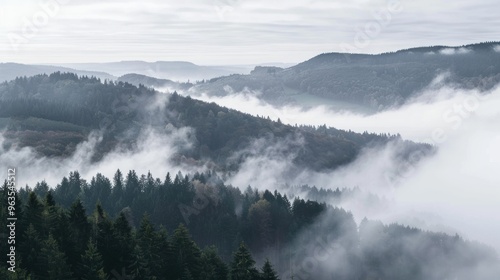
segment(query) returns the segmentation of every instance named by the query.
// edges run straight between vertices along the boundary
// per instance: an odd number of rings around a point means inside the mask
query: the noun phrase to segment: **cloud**
[[[185,95],[189,94],[193,97],[208,102],[212,102],[250,114],[268,117],[274,120],[280,119],[284,123],[292,125],[326,125],[341,129],[350,130],[361,133],[366,132],[400,134],[406,139],[417,141],[429,141],[436,129],[441,129],[447,131],[453,130],[463,117],[469,115],[468,110],[479,105],[482,94],[478,90],[458,91],[452,87],[439,87],[446,78],[445,74],[440,79],[436,79],[432,86],[418,97],[398,109],[392,109],[370,115],[354,113],[346,110],[334,110],[327,106],[317,106],[310,108],[304,108],[292,105],[279,108],[271,105],[259,99],[260,92],[246,90],[225,96],[209,96],[203,93],[189,92],[180,93]]]
[[[404,138],[434,144],[439,152],[413,165],[402,167],[396,156],[399,146],[391,144],[381,148],[367,149],[351,164],[332,172],[322,173],[295,169],[289,158],[295,154],[281,156],[270,152],[289,144],[280,142],[260,142],[259,153],[246,158],[239,173],[233,175],[231,182],[243,188],[249,184],[263,189],[274,187],[286,191],[284,184],[293,185],[309,184],[331,189],[359,187],[363,191],[376,194],[389,200],[388,208],[376,209],[361,206],[354,201],[346,202],[343,206],[354,213],[358,222],[364,217],[380,219],[387,223],[396,222],[449,233],[460,233],[466,238],[487,243],[500,250],[500,243],[497,238],[500,234],[500,207],[497,200],[500,195],[500,178],[496,175],[500,156],[498,121],[500,117],[500,87],[484,93],[474,90],[464,90],[438,83],[400,108],[369,115],[357,114],[345,111],[336,111],[324,106],[309,108],[290,106],[278,108],[259,100],[254,92],[246,91],[223,97],[212,97],[201,94],[197,98],[246,112],[254,115],[267,116],[289,124],[327,125],[359,132],[401,133]]]
[[[241,162],[238,172],[230,176],[227,182],[243,189],[249,185],[263,189],[269,188],[269,189],[281,187],[285,184],[297,180],[284,180],[284,178],[290,178],[294,176],[291,171],[295,169],[292,162],[297,155],[298,151],[297,147],[303,145],[303,139],[298,135],[294,137],[280,140],[266,139],[261,138],[254,141],[246,148],[233,154],[229,161]]]
[[[65,158],[51,157],[45,157],[37,153],[33,148],[27,147],[20,148],[15,140],[7,140],[0,131],[0,168],[5,169],[10,166],[18,169],[18,186],[21,187],[27,184],[32,187],[39,181],[44,180],[52,187],[59,183],[63,176],[67,176],[69,172],[77,170],[83,177],[88,179],[99,173],[111,178],[118,168],[124,171],[135,170],[140,174],[145,174],[150,171],[154,174],[163,175],[166,170],[174,172],[179,171],[186,173],[199,170],[192,163],[188,164],[179,154],[192,148],[195,141],[195,134],[192,128],[186,127],[176,128],[169,123],[167,115],[171,113],[165,110],[171,94],[158,93],[153,96],[144,96],[129,100],[126,95],[122,95],[110,107],[115,116],[122,116],[124,112],[135,111],[143,124],[137,132],[137,127],[116,135],[115,138],[118,142],[114,150],[105,154],[102,159],[97,162],[93,160],[94,154],[102,140],[105,129],[113,129],[116,121],[112,118],[108,118],[101,121],[101,125],[107,128],[92,131],[83,142],[77,145],[73,154]],[[163,128],[157,124],[166,124]],[[203,163],[199,163],[201,171]]]
[[[376,13],[387,7],[387,1],[341,1],[319,0],[278,1],[209,0],[190,2],[147,0],[139,4],[135,1],[67,1],[48,22],[32,34],[23,34],[24,19],[31,21],[36,14],[44,11],[37,1],[20,1],[6,0],[3,4],[6,16],[1,19],[0,31],[4,34],[17,34],[27,38],[27,42],[17,52],[12,50],[9,36],[0,37],[0,51],[11,61],[25,63],[99,62],[129,60],[157,61],[162,60],[188,60],[202,65],[239,64],[252,64],[270,61],[299,62],[324,52],[342,51],[340,44],[344,42],[352,43],[359,29],[364,29],[366,24],[376,21]],[[418,46],[442,44],[447,45],[459,45],[497,39],[497,30],[500,20],[497,16],[499,8],[494,0],[482,0],[475,6],[464,0],[449,2],[424,0],[416,2],[401,1],[404,10],[393,15],[390,24],[361,52],[378,53]],[[413,32],[406,32],[410,26]]]
[[[500,45],[496,45],[495,47],[494,45],[494,49],[496,52],[500,52]]]
[[[445,55],[451,55],[462,54],[466,54],[472,52],[472,50],[465,48],[447,48],[440,50],[439,53]]]
[[[7,149],[5,138],[0,134],[0,169],[5,171],[9,167],[16,167],[18,176],[18,188],[27,185],[34,187],[35,183],[44,180],[53,188],[59,183],[63,177],[68,175],[72,171],[79,171],[83,178],[89,179],[99,173],[111,178],[118,168],[123,171],[136,170],[138,174],[145,174],[149,171],[159,176],[167,171],[175,171],[189,172],[197,169],[184,163],[174,161],[180,151],[191,148],[193,133],[190,128],[176,129],[170,126],[163,131],[159,131],[148,128],[143,131],[137,140],[136,145],[133,149],[126,149],[119,145],[116,149],[105,155],[103,159],[96,163],[91,160],[97,145],[102,139],[100,132],[94,132],[89,135],[87,140],[79,144],[73,154],[67,158],[52,158],[42,157],[30,147],[18,148],[14,146]]]

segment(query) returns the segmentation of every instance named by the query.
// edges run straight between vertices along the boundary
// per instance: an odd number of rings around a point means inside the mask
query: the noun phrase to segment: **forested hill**
[[[87,181],[76,172],[72,172],[56,186],[49,186],[42,181],[32,188],[22,188],[16,196],[16,273],[7,272],[7,246],[1,246],[0,279],[112,279],[221,280],[352,279],[366,280],[377,279],[433,280],[454,279],[493,280],[500,274],[498,256],[491,248],[454,236],[424,231],[395,224],[389,225],[364,219],[357,225],[350,211],[297,197],[290,198],[276,191],[259,191],[249,188],[244,192],[224,184],[215,172],[199,173],[190,176],[161,174],[156,179],[153,174],[141,175],[132,170],[124,173],[118,170],[112,179],[99,174]],[[2,207],[0,213],[0,225],[5,229],[8,223],[6,207]],[[6,182],[0,189],[0,198],[7,200],[8,186]],[[0,235],[0,241],[7,244],[7,235]]]
[[[67,156],[73,152],[77,144],[86,139],[90,131],[96,130],[105,131],[102,142],[98,146],[95,160],[99,160],[106,153],[113,149],[118,143],[132,145],[140,134],[147,128],[152,128],[166,134],[177,128],[188,127],[195,129],[191,138],[193,148],[180,151],[179,158],[187,158],[195,162],[208,160],[225,169],[235,169],[245,153],[238,153],[240,158],[234,158],[234,154],[245,150],[257,139],[261,139],[267,145],[281,145],[280,153],[296,155],[293,160],[299,166],[315,170],[332,169],[352,161],[362,148],[392,141],[400,142],[403,155],[418,149],[428,151],[431,147],[403,141],[397,136],[378,135],[366,133],[361,134],[329,128],[294,127],[271,120],[267,117],[255,117],[233,110],[174,94],[160,93],[142,86],[137,87],[123,82],[102,82],[98,79],[57,72],[53,74],[18,78],[12,81],[0,84],[0,126],[6,129],[3,136],[7,138],[5,146],[19,140],[22,146],[31,146],[45,156]]]
[[[340,53],[325,53],[292,67],[284,69],[275,67],[258,67],[249,75],[233,75],[199,83],[192,89],[213,95],[229,95],[226,89],[228,85],[236,92],[246,89],[262,92],[261,98],[275,105],[294,103],[306,105],[314,102],[324,104],[344,102],[365,107],[369,110],[377,110],[400,105],[425,88],[440,74],[450,74],[445,81],[466,88],[478,88],[486,91],[500,82],[500,42],[494,42],[454,47],[441,46],[417,48],[375,55]]]
[[[94,76],[103,79],[107,79],[112,80],[116,79],[116,77],[107,73],[90,70],[88,71],[65,67],[48,65],[31,65],[15,63],[0,63],[0,82],[9,81],[21,76],[32,76],[42,74],[49,74],[55,72],[69,72],[74,73],[81,76],[85,75],[90,76]]]

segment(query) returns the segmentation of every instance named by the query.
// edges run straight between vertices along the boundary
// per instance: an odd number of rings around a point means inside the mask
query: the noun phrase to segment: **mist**
[[[359,188],[363,194],[375,194],[387,203],[383,205],[365,205],[359,196],[344,200],[339,204],[330,203],[351,212],[358,226],[365,217],[372,220],[379,220],[387,224],[395,222],[452,235],[457,233],[467,240],[476,240],[492,246],[500,252],[500,219],[497,214],[500,210],[496,199],[500,193],[500,177],[496,174],[500,163],[500,134],[497,123],[500,117],[500,87],[487,92],[460,89],[443,83],[446,79],[439,78],[424,91],[402,106],[373,114],[358,114],[346,111],[337,111],[325,106],[306,108],[295,106],[275,107],[258,99],[258,93],[247,91],[223,97],[211,97],[203,93],[193,97],[209,102],[213,102],[254,115],[267,116],[287,124],[326,125],[353,131],[401,134],[404,139],[428,143],[436,146],[436,153],[411,163],[402,163],[398,157],[401,147],[397,142],[365,148],[352,163],[327,173],[298,168],[292,162],[299,154],[297,148],[304,144],[300,134],[286,139],[257,139],[249,146],[235,153],[229,160],[241,161],[239,171],[225,175],[226,182],[243,190],[249,185],[260,190],[269,189],[307,198],[307,194],[296,190],[293,186],[308,185],[330,189]],[[198,167],[175,160],[181,151],[192,148],[195,138],[193,129],[168,126],[161,129],[144,128],[133,149],[128,149],[120,145],[98,162],[92,162],[91,158],[98,144],[102,139],[102,132],[96,131],[90,134],[87,140],[77,146],[76,151],[66,159],[40,157],[32,148],[6,147],[4,138],[0,133],[0,168],[16,167],[22,181],[17,182],[20,187],[27,184],[33,187],[35,183],[44,180],[53,188],[71,171],[78,170],[83,178],[88,180],[98,172],[110,179],[118,168],[124,171],[134,169],[139,174],[163,174],[167,171],[180,171],[187,173],[204,170],[203,166]],[[346,256],[340,249],[324,261],[326,271],[341,267],[337,266],[328,267],[331,262],[338,263]],[[160,94],[145,110],[164,109],[169,95]],[[419,240],[411,240],[408,246],[412,247]],[[297,243],[307,247],[312,244],[299,242],[299,236]]]
[[[436,232],[443,232],[452,236],[456,234],[469,241],[479,241],[500,251],[500,223],[498,198],[500,194],[500,178],[497,174],[500,163],[500,132],[497,127],[500,116],[500,87],[487,92],[460,89],[450,85],[442,85],[444,78],[440,76],[433,84],[402,107],[388,110],[371,115],[364,115],[343,111],[334,111],[325,106],[306,108],[295,106],[275,107],[258,99],[258,93],[247,91],[223,97],[212,97],[205,94],[197,95],[204,101],[213,102],[251,114],[270,117],[288,124],[327,125],[359,132],[400,133],[405,139],[432,144],[436,147],[436,153],[411,164],[400,162],[396,156],[400,147],[394,142],[381,147],[366,148],[354,162],[331,172],[316,172],[309,170],[297,170],[292,161],[298,154],[283,154],[276,151],[296,144],[296,139],[276,141],[255,140],[251,149],[256,152],[247,157],[238,173],[232,175],[227,181],[242,188],[249,184],[262,190],[273,189],[296,196],[307,198],[307,194],[294,187],[306,184],[329,189],[359,187],[362,194],[335,205],[351,211],[358,226],[362,219],[379,220],[386,224],[397,223]],[[328,241],[328,234],[318,231],[318,237],[326,239],[323,243],[299,237],[296,244],[289,247],[307,249],[305,255],[294,261],[298,271],[303,267],[305,280],[310,273],[331,273],[356,269],[344,266],[346,257],[345,250],[334,240]],[[479,279],[491,279],[493,271],[489,264],[481,263],[471,269],[455,267],[459,274]],[[366,205],[361,195],[375,194],[383,200],[383,205]],[[405,250],[412,251],[421,246],[419,237],[408,240]],[[438,262],[428,273],[429,277],[436,277],[443,273]],[[317,259],[315,250],[326,250],[327,256]]]
[[[396,157],[398,146],[390,143],[384,147],[366,148],[352,164],[327,173],[320,173],[307,170],[298,171],[291,161],[296,155],[292,154],[283,155],[274,151],[291,144],[286,141],[269,143],[256,141],[252,150],[261,152],[248,156],[237,173],[230,177],[229,182],[244,189],[249,184],[260,189],[276,189],[285,191],[286,185],[298,185],[307,184],[330,189],[358,187],[365,192],[374,193],[391,201],[390,209],[371,209],[354,202],[340,205],[353,212],[358,222],[365,217],[381,220],[386,223],[396,222],[451,234],[458,233],[465,238],[486,243],[500,250],[500,219],[497,214],[500,210],[497,199],[500,194],[500,177],[496,174],[500,163],[500,132],[497,127],[500,116],[500,87],[487,92],[460,89],[452,85],[441,83],[446,79],[439,78],[423,92],[402,106],[370,115],[357,114],[345,111],[335,111],[325,106],[306,108],[295,106],[275,107],[259,99],[256,92],[246,91],[222,97],[209,96],[202,93],[193,97],[209,102],[213,102],[254,115],[267,116],[287,124],[322,125],[359,132],[369,132],[399,134],[405,139],[432,144],[438,149],[435,154],[416,163],[403,165]]]
[[[168,172],[179,171],[186,173],[196,171],[196,167],[185,164],[175,159],[179,152],[192,146],[193,132],[191,128],[183,128],[177,129],[170,126],[161,131],[150,127],[143,130],[132,149],[119,144],[115,149],[108,153],[99,162],[93,162],[92,158],[97,146],[102,140],[102,133],[98,131],[91,132],[86,141],[79,144],[71,157],[63,158],[56,157],[52,158],[40,156],[35,150],[29,147],[20,148],[13,145],[9,149],[5,148],[5,139],[0,132],[0,168],[5,171],[9,167],[14,167],[19,175],[18,187],[28,186],[33,187],[38,182],[45,180],[51,187],[55,187],[69,172],[78,171],[82,177],[88,180],[99,173],[111,179],[118,168],[122,171],[134,170],[141,175],[149,172],[160,175]]]
[[[447,131],[454,130],[461,123],[462,119],[468,118],[476,113],[477,109],[488,100],[498,100],[498,89],[483,94],[477,90],[461,90],[451,86],[442,86],[443,77],[438,77],[427,90],[421,93],[401,107],[390,109],[373,114],[359,114],[344,110],[334,110],[327,106],[318,106],[306,108],[299,106],[289,105],[281,107],[276,107],[259,99],[260,93],[248,90],[224,96],[210,96],[204,93],[183,92],[184,96],[189,94],[194,98],[209,102],[214,102],[222,106],[238,110],[252,115],[268,117],[274,120],[280,119],[283,123],[291,125],[326,125],[340,129],[349,130],[361,133],[366,132],[400,134],[404,139],[420,142],[427,142],[435,130],[440,128]]]

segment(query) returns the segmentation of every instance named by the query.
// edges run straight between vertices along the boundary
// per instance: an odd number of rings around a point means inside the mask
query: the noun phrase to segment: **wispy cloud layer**
[[[472,6],[468,1],[434,1],[428,0],[413,2],[395,0],[381,1],[339,1],[313,0],[285,1],[209,0],[189,2],[151,0],[143,1],[88,1],[82,2],[67,0],[24,1],[4,0],[2,6],[0,49],[2,60],[29,63],[52,62],[90,62],[128,60],[187,60],[202,64],[251,64],[269,61],[298,62],[323,52],[342,51],[342,43],[353,44],[360,30],[373,29],[375,35],[357,51],[367,53],[381,52],[423,45],[447,44],[453,45],[498,39],[499,7],[494,0],[482,0]]]
[[[457,232],[465,237],[491,244],[500,250],[500,244],[497,237],[500,233],[500,224],[498,198],[500,194],[500,180],[497,174],[500,155],[500,133],[497,128],[500,115],[500,87],[484,95],[474,90],[463,90],[450,87],[432,87],[403,107],[370,115],[364,115],[334,111],[324,106],[307,109],[296,107],[276,108],[255,98],[255,93],[245,92],[223,97],[209,97],[201,94],[201,99],[244,111],[251,114],[271,117],[290,124],[326,125],[362,132],[401,133],[404,138],[431,143],[438,148],[438,153],[413,166],[402,166],[395,156],[396,146],[390,145],[383,148],[365,150],[357,160],[348,166],[329,173],[318,173],[305,170],[297,172],[290,160],[272,153],[276,148],[286,146],[287,143],[262,143],[261,153],[250,157],[245,161],[240,172],[234,175],[231,182],[244,188],[248,184],[264,188],[283,188],[284,183],[300,185],[306,183],[327,188],[358,187],[364,191],[379,194],[392,202],[383,209],[375,209],[358,204],[354,201],[347,202],[345,208],[353,211],[358,221],[365,216],[390,222],[399,222],[431,230],[445,231],[452,234]]]
[[[44,180],[53,188],[61,181],[63,176],[67,176],[72,171],[79,171],[83,178],[89,179],[99,173],[111,178],[118,168],[123,171],[136,170],[140,175],[149,172],[156,176],[162,176],[168,171],[175,172],[180,171],[184,172],[196,170],[189,166],[173,162],[174,158],[179,151],[190,147],[192,143],[190,135],[192,131],[188,128],[176,129],[170,128],[169,131],[155,131],[150,129],[144,130],[137,142],[137,146],[132,149],[123,149],[118,147],[98,162],[92,162],[91,158],[94,154],[97,144],[103,139],[98,132],[91,133],[86,141],[79,144],[71,156],[63,159],[42,157],[29,147],[21,148],[11,147],[7,150],[4,146],[5,139],[0,133],[0,169],[17,168],[19,176],[19,187],[29,186],[33,188],[35,183]]]

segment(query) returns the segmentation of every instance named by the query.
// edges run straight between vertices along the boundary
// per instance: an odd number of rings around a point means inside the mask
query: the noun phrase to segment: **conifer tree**
[[[259,280],[259,273],[255,266],[255,262],[252,257],[249,251],[246,247],[243,241],[234,255],[233,260],[231,264],[231,280]]]
[[[202,253],[202,261],[203,271],[202,278],[209,280],[228,279],[228,269],[226,265],[217,253],[217,250],[215,246],[212,246],[205,249]]]
[[[124,268],[126,271],[131,270],[133,265],[135,261],[134,254],[134,249],[136,245],[135,239],[133,237],[132,233],[132,229],[128,221],[123,212],[121,212],[117,219],[113,222],[113,231],[116,237],[117,251],[113,252],[117,262],[117,267]]]
[[[35,276],[42,275],[41,271],[43,270],[43,266],[38,263],[40,253],[41,254],[42,243],[39,234],[31,223],[26,230],[24,234],[24,241],[19,246],[19,253],[23,262],[24,267]]]
[[[273,268],[269,260],[268,261],[267,259],[262,268],[261,279],[262,280],[279,280],[279,278]]]
[[[78,269],[79,273],[80,279],[85,280],[103,280],[107,279],[107,275],[105,274],[104,269],[102,257],[93,241],[89,241],[87,245],[87,249],[81,257],[81,262]]]
[[[199,279],[201,272],[201,251],[189,235],[187,228],[181,224],[175,231],[172,240],[173,255],[176,257],[175,263],[176,271],[174,271],[174,275],[178,275],[175,277],[182,277],[184,274],[184,268],[188,269],[191,276],[195,279]]]
[[[48,238],[44,243],[41,252],[41,259],[43,260],[43,264],[45,268],[49,279],[73,279],[72,272],[66,258],[65,254],[60,250],[56,240],[55,240],[51,234]]]
[[[43,212],[44,208],[39,199],[34,192],[30,192],[29,195],[27,204],[25,210],[25,219],[30,222],[29,223],[33,225],[34,229],[40,234],[43,234],[45,231],[45,229],[43,221]]]

